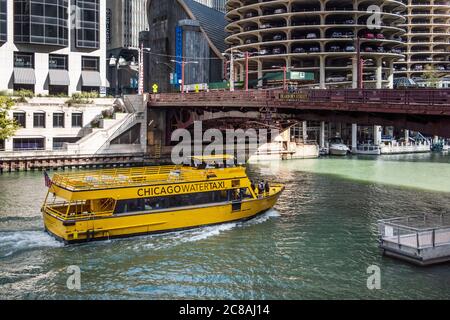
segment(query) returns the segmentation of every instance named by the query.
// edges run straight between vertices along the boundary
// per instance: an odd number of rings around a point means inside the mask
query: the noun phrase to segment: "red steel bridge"
[[[273,90],[260,90],[227,92],[217,91],[193,93],[157,94],[150,95],[148,104],[149,108],[161,108],[176,111],[186,111],[200,115],[206,112],[223,114],[238,111],[241,118],[254,118],[255,112],[262,114],[270,113],[273,121],[290,119],[300,121],[310,120],[317,121],[331,121],[351,123],[356,123],[360,125],[373,125],[390,126],[417,131],[427,134],[450,138],[450,89],[404,89],[400,90],[384,89],[379,90],[369,89],[331,89],[327,90],[315,89],[293,91]]]

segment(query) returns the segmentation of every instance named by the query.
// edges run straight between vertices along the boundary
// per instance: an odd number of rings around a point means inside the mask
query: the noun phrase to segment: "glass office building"
[[[27,43],[51,45],[67,47],[68,45],[68,0],[14,0],[14,41],[18,43]]]
[[[99,0],[76,0],[76,46],[79,48],[89,48],[96,49],[100,47],[100,5]]]

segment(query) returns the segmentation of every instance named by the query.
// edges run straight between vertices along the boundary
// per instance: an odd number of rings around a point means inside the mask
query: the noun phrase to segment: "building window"
[[[6,42],[7,40],[7,0],[0,0],[0,42]]]
[[[99,57],[91,57],[83,56],[82,59],[82,71],[99,71]]]
[[[64,124],[65,114],[61,112],[59,113],[54,113],[53,116],[53,127],[56,128],[64,128]]]
[[[83,125],[83,117],[82,113],[73,113],[72,116],[72,127],[75,128],[81,128]]]
[[[34,128],[45,128],[45,113],[41,112],[37,113],[34,113],[33,118],[33,124]]]
[[[77,137],[73,138],[53,138],[53,150],[60,150],[64,149],[64,145],[67,143],[75,143],[79,141],[81,139]]]
[[[18,125],[22,128],[26,128],[26,113],[22,112],[17,112],[13,113],[13,118]]]
[[[49,69],[54,70],[68,70],[68,56],[66,55],[49,55]]]
[[[141,124],[137,124],[130,129],[128,130],[117,138],[111,141],[111,145],[129,145],[140,144]]]
[[[5,149],[5,144],[4,140],[0,139],[0,151],[4,151]]]
[[[15,42],[24,43],[31,43],[52,45],[61,46],[68,46],[68,0],[14,0],[14,38]]]
[[[27,151],[40,150],[44,150],[45,148],[45,142],[44,138],[16,138],[14,139],[13,140],[13,151]]]
[[[14,55],[14,67],[21,68],[34,68],[34,54],[32,53],[27,53],[15,52]]]
[[[100,27],[99,21],[100,19],[99,0],[77,0],[76,3],[77,10],[76,11],[76,46],[82,48],[89,48],[98,49],[100,46],[99,37],[100,31],[99,33]]]

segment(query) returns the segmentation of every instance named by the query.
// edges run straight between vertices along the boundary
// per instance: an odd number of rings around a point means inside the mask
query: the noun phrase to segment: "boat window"
[[[225,202],[229,200],[227,191],[213,191],[215,192],[210,192],[191,194],[171,196],[167,197],[121,200],[117,202],[116,208],[114,213],[117,214],[158,210],[190,206],[194,206],[208,204]]]

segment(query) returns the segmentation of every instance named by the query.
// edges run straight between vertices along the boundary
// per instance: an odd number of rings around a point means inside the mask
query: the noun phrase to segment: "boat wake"
[[[151,238],[151,243],[146,242],[144,245],[137,245],[144,249],[152,249],[154,250],[165,249],[186,243],[201,241],[213,237],[217,236],[227,231],[238,228],[243,228],[263,223],[275,217],[279,217],[280,215],[276,210],[270,210],[264,214],[251,220],[244,222],[236,222],[204,227],[190,230],[175,232],[167,234],[148,236],[147,239]]]
[[[42,248],[51,248],[62,247],[63,244],[54,239],[43,231],[18,231],[16,232],[0,232],[0,258],[4,258],[20,252]]]

